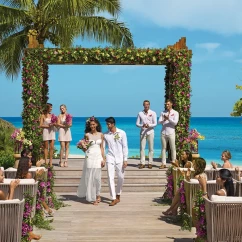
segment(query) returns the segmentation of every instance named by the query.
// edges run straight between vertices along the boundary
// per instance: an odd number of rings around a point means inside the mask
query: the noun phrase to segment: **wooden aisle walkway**
[[[163,217],[161,212],[168,208],[159,204],[159,198],[163,195],[159,192],[124,192],[121,197],[121,202],[117,205],[113,207],[108,206],[109,200],[109,193],[102,194],[102,202],[97,206],[86,203],[84,199],[78,199],[74,193],[62,194],[57,194],[71,206],[64,207],[57,211],[54,216],[54,221],[52,224],[55,229],[51,231],[43,230],[34,230],[34,232],[42,234],[41,242],[52,242],[56,241],[60,242],[64,241],[75,242],[79,241],[84,242],[168,242],[172,241],[179,242],[190,242],[196,237],[194,231],[180,231],[180,226],[170,223],[170,220]]]

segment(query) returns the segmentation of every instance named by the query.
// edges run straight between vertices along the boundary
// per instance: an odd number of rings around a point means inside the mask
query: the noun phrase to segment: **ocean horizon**
[[[220,159],[222,151],[227,150],[231,151],[232,157],[231,162],[235,165],[242,165],[242,126],[241,117],[191,117],[190,122],[190,129],[196,128],[201,134],[205,136],[205,140],[199,140],[199,153],[201,157],[205,158],[208,163],[212,161],[222,163],[221,159]],[[140,129],[136,125],[136,117],[115,117],[117,127],[124,130],[127,133],[129,150],[129,157],[139,156],[139,135]],[[77,142],[84,137],[85,122],[88,117],[73,117],[73,126],[71,127],[72,139],[70,146],[70,155],[85,155],[82,151],[76,148]],[[162,126],[158,124],[155,128],[154,153],[154,157],[156,158],[160,157],[161,152],[160,131]],[[12,123],[17,128],[22,128],[22,117],[0,117]],[[107,130],[105,120],[106,117],[97,117],[101,124],[103,133]],[[58,140],[58,132],[56,136],[55,148],[59,151],[60,147]],[[148,145],[145,153],[148,155]]]

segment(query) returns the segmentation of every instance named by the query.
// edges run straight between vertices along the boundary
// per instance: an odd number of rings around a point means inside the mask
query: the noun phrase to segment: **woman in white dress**
[[[52,104],[48,103],[47,103],[44,111],[40,118],[40,128],[44,129],[43,130],[43,134],[44,150],[44,156],[45,164],[48,164],[47,159],[49,153],[49,165],[52,166],[52,161],[54,149],[55,135],[55,126],[56,124],[51,122],[52,113],[51,115],[52,108]]]
[[[101,126],[99,122],[95,117],[90,117],[86,122],[86,126],[84,139],[91,144],[85,151],[85,157],[82,176],[80,182],[77,192],[77,197],[86,197],[86,200],[96,205],[101,201],[100,195],[101,187],[101,170],[105,165],[105,160],[103,144],[103,135],[101,132]]]
[[[60,151],[60,159],[59,166],[62,167],[68,167],[67,161],[68,163],[69,150],[70,142],[72,139],[70,128],[72,125],[72,118],[68,124],[66,121],[67,114],[67,110],[66,105],[62,104],[60,107],[61,114],[58,116],[58,120],[57,124],[59,128],[59,133],[58,140],[60,143],[61,148]],[[64,164],[62,161],[63,155],[65,151],[65,159]]]

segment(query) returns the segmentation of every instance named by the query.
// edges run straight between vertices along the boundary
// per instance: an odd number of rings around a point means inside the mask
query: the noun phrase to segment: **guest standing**
[[[152,170],[152,166],[154,151],[154,128],[157,124],[157,116],[155,112],[151,110],[150,109],[150,102],[146,99],[143,103],[144,110],[138,113],[136,124],[137,127],[141,128],[140,133],[140,160],[139,169],[145,168],[145,154],[146,140],[148,141],[149,151],[149,159],[148,168]]]
[[[159,123],[162,124],[161,136],[162,154],[162,163],[160,167],[160,169],[166,168],[166,152],[168,141],[171,151],[171,156],[172,162],[175,162],[176,158],[176,154],[175,137],[175,127],[177,124],[179,120],[179,113],[172,108],[173,104],[171,100],[167,100],[166,103],[166,109],[163,113],[162,111],[159,119]]]
[[[107,170],[108,174],[109,188],[111,197],[113,201],[109,204],[109,206],[113,206],[120,202],[120,197],[124,180],[124,170],[127,166],[128,150],[128,146],[126,133],[122,130],[117,128],[115,125],[115,119],[112,117],[110,117],[105,120],[108,128],[108,131],[104,134],[104,138],[105,142],[106,143],[108,148],[106,156]],[[115,175],[115,168],[118,180],[116,190],[115,189],[115,183],[114,179]]]
[[[50,163],[49,164],[51,167],[52,165],[52,161],[54,148],[55,136],[55,126],[56,124],[51,122],[52,115],[51,113],[52,109],[52,105],[51,103],[47,103],[43,113],[40,118],[40,128],[44,129],[43,130],[44,151],[44,159],[46,164]],[[48,154],[49,156],[49,162],[47,162]]]
[[[67,120],[67,116],[71,117],[68,113],[67,115],[67,110],[66,105],[62,104],[60,107],[61,114],[58,116],[58,120],[57,124],[59,128],[59,135],[58,140],[60,143],[61,148],[60,151],[60,159],[59,166],[62,167],[68,167],[68,162],[69,150],[70,142],[72,139],[70,127],[72,126],[72,119],[68,120],[69,122],[65,121]],[[65,158],[64,165],[62,161],[64,153],[65,153]]]
[[[86,140],[87,145],[87,149],[84,149],[86,155],[85,156],[83,171],[79,186],[77,192],[77,197],[86,197],[86,200],[96,205],[101,201],[100,193],[101,191],[101,168],[105,166],[105,158],[103,144],[104,137],[101,131],[101,126],[99,120],[94,117],[90,117],[86,122],[86,126],[84,139]]]

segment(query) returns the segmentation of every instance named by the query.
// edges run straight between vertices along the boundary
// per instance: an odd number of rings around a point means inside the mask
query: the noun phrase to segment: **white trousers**
[[[109,187],[110,195],[113,200],[116,199],[116,195],[120,195],[122,191],[122,187],[124,182],[124,175],[123,162],[122,162],[118,164],[106,163],[107,165],[107,169],[108,177]],[[115,170],[116,168],[116,172],[118,180],[117,185],[115,190],[115,179],[114,181],[115,175]]]
[[[152,164],[153,160],[154,150],[154,133],[152,133],[148,135],[141,135],[140,138],[140,163],[144,165],[145,165],[145,153],[146,141],[148,141],[149,153],[149,164]]]
[[[174,133],[170,135],[167,135],[161,134],[162,153],[162,164],[165,165],[166,165],[166,154],[167,144],[169,141],[169,145],[171,150],[171,155],[172,161],[175,161],[176,159],[176,154],[175,137],[175,133]]]

